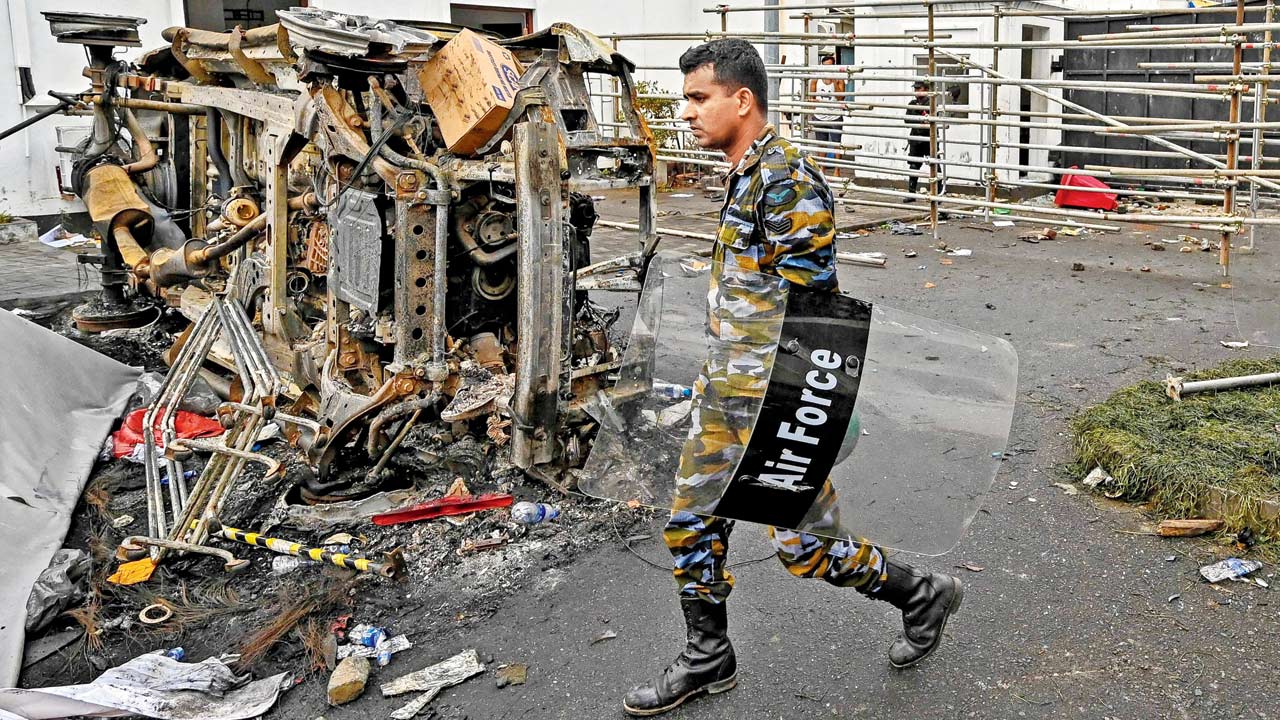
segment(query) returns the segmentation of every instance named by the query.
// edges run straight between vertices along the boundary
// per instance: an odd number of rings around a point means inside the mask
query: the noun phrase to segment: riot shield
[[[676,253],[661,253],[651,262],[617,383],[598,394],[589,409],[601,428],[578,482],[581,491],[596,497],[766,524],[832,538],[858,537],[884,546],[921,554],[943,554],[960,539],[994,480],[1007,440],[1016,393],[1017,355],[1009,344],[1000,339],[839,294],[800,289],[777,277]]]

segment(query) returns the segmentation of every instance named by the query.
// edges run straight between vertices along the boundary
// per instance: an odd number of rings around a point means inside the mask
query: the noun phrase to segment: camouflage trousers
[[[728,567],[729,538],[735,521],[698,513],[712,508],[745,450],[760,401],[702,375],[696,385],[693,406],[693,428],[681,455],[672,515],[662,535],[674,559],[674,574],[681,597],[697,597],[715,603],[724,602],[734,586],[734,578]],[[879,547],[842,531],[836,495],[828,480],[802,525],[807,532],[768,527],[769,537],[779,559],[792,575],[804,578],[819,578],[835,586],[853,587],[864,593],[877,590],[887,577],[884,554]]]

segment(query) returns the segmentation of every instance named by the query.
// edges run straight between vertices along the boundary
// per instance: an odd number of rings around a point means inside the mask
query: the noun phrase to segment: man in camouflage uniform
[[[838,292],[833,240],[835,234],[832,193],[818,167],[767,124],[766,73],[760,56],[749,42],[726,38],[689,49],[680,59],[687,105],[682,114],[702,148],[724,151],[733,169],[726,180],[727,195],[714,248],[708,315],[711,350],[694,389],[693,432],[681,455],[674,509],[663,537],[675,560],[674,572],[687,629],[687,647],[658,677],[626,694],[623,708],[631,715],[646,716],[665,712],[698,695],[724,692],[736,686],[736,659],[727,635],[726,601],[735,581],[727,566],[728,544],[734,521],[700,514],[710,508],[741,458],[768,381],[770,362],[784,311],[778,290],[792,285],[814,291]],[[889,602],[903,611],[904,632],[889,649],[890,664],[900,668],[917,664],[936,649],[949,615],[958,609],[964,591],[956,578],[917,570],[884,554],[881,549],[861,539],[843,539],[834,492],[828,480],[808,516],[806,527],[819,535],[769,527],[771,541],[785,567],[796,577],[817,578]]]

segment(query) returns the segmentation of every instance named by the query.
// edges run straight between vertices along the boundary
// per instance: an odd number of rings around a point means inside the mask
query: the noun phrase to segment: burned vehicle
[[[385,463],[416,424],[436,423],[442,444],[467,438],[501,447],[516,468],[565,490],[568,470],[581,462],[594,429],[583,405],[605,387],[621,356],[609,333],[619,314],[590,301],[588,289],[639,290],[644,257],[653,250],[653,136],[636,108],[630,63],[594,36],[566,24],[506,41],[448,25],[398,23],[297,7],[268,27],[224,33],[177,27],[163,31],[168,44],[131,65],[114,59],[113,48],[139,45],[139,18],[46,12],[57,39],[86,46],[91,88],[75,98],[94,113],[93,133],[74,153],[74,185],[102,239],[102,295],[75,312],[81,330],[97,331],[146,323],[160,310],[181,313],[190,324],[165,357],[171,368],[145,420],[149,536],[178,548],[202,544],[244,464],[261,462],[269,475],[282,472],[279,462],[252,451],[262,425],[277,421],[306,460],[297,480],[302,501],[316,503],[366,496],[386,484]],[[591,265],[590,238],[596,218],[591,192],[639,188],[639,230],[634,254]],[[174,439],[173,409],[199,376],[222,388],[219,420],[228,431],[219,442]],[[618,87],[613,117],[599,118],[585,83],[593,73]],[[183,465],[195,454],[209,457],[197,477],[185,482]]]

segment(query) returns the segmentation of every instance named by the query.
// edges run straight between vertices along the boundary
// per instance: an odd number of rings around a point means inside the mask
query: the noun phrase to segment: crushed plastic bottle
[[[692,389],[682,385],[660,381],[654,381],[652,385],[654,394],[660,397],[676,400],[688,399],[692,397]]]
[[[183,661],[185,658],[185,650],[181,647],[176,647],[165,651],[162,654],[177,661]]]
[[[384,635],[383,639],[379,640],[375,646],[376,654],[376,664],[380,667],[384,667],[388,665],[391,660],[393,652],[392,647]]]
[[[511,508],[511,516],[514,521],[526,525],[536,525],[545,521],[554,520],[560,516],[560,511],[557,507],[543,503],[538,503],[523,501],[514,504]]]
[[[360,624],[352,628],[348,631],[348,642],[359,645],[372,648],[378,648],[380,644],[385,644],[388,636],[384,628],[377,627],[364,624]]]

